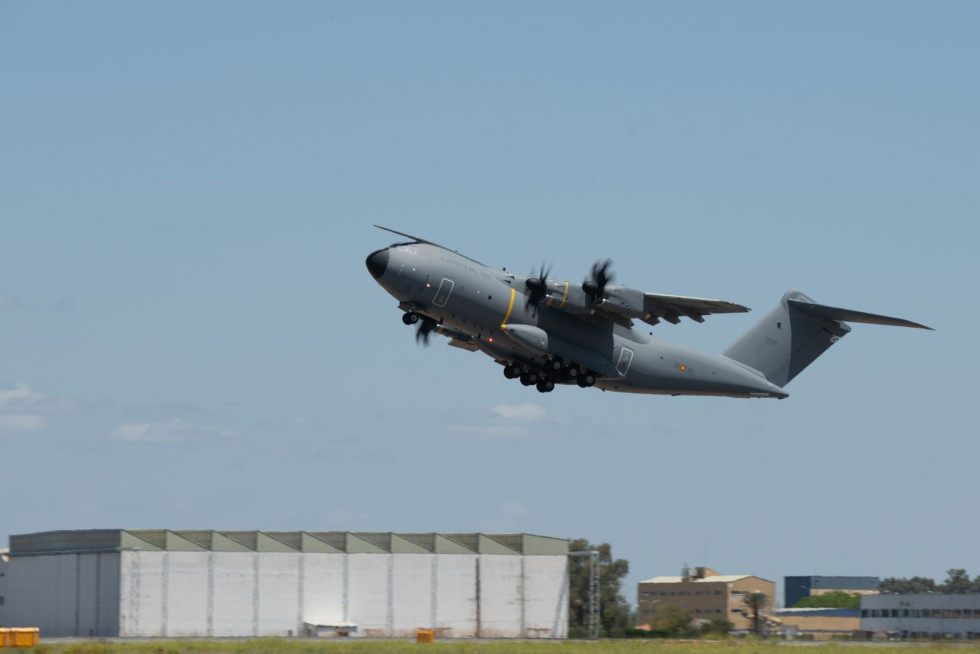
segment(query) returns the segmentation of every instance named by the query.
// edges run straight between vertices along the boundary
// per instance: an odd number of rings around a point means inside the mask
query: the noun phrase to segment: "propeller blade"
[[[547,293],[547,280],[550,273],[550,267],[542,264],[539,269],[538,276],[534,277],[533,270],[524,284],[530,292],[525,303],[525,311],[530,313],[532,308],[536,310],[540,303]]]
[[[437,327],[438,323],[433,319],[426,317],[422,317],[416,333],[416,342],[426,347],[429,345],[429,334]]]
[[[593,303],[597,303],[603,299],[605,288],[608,284],[614,280],[614,275],[610,270],[613,262],[609,259],[595,261],[591,269],[591,276],[582,282],[582,289],[590,298]]]

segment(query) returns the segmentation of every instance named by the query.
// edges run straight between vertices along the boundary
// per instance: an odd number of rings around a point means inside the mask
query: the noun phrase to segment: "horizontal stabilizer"
[[[845,309],[813,303],[798,299],[787,299],[788,304],[802,312],[817,318],[848,321],[852,322],[906,327],[933,330],[933,328],[907,320],[864,312]]]

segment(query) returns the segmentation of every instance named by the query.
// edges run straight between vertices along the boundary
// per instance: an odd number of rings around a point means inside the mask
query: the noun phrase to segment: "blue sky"
[[[0,440],[5,494],[0,534],[93,527],[389,531],[519,531],[606,541],[633,565],[624,593],[635,601],[635,581],[693,564],[779,580],[786,575],[942,576],[952,566],[980,575],[977,520],[976,337],[980,191],[980,8],[974,3],[458,3],[3,3],[0,8]],[[596,258],[611,256],[620,282],[651,291],[728,299],[753,307],[753,313],[656,327],[658,336],[713,351],[722,350],[793,287],[827,304],[905,317],[936,327],[933,333],[862,324],[790,385],[787,401],[644,397],[562,388],[546,397],[505,379],[488,358],[444,346],[417,348],[392,301],[363,268],[366,254],[393,241],[373,222],[420,235],[490,264],[524,272],[551,261],[555,277],[580,280]]]

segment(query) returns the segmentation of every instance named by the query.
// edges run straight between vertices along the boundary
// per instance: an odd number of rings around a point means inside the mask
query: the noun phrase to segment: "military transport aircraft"
[[[636,319],[653,326],[663,320],[677,325],[682,316],[701,323],[708,314],[749,312],[749,308],[733,302],[650,293],[614,284],[609,260],[594,263],[589,276],[581,283],[551,280],[545,267],[529,277],[491,268],[431,241],[375,225],[410,240],[370,253],[365,264],[376,281],[398,301],[405,325],[418,325],[417,341],[427,344],[431,331],[449,338],[449,344],[466,350],[483,352],[503,366],[504,376],[546,393],[560,383],[623,392],[677,395],[705,395],[747,398],[788,398],[784,386],[827,349],[850,331],[846,321],[932,329],[906,320],[818,304],[799,291],[787,291],[779,304],[721,354],[705,353],[655,338],[633,325]]]

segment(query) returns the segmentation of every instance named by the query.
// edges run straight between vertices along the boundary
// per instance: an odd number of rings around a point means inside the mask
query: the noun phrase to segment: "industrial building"
[[[827,640],[836,638],[853,636],[860,628],[860,611],[856,609],[832,608],[783,608],[776,611],[775,617],[769,619],[775,626],[775,632],[788,638],[796,638],[802,636],[818,640]]]
[[[689,612],[695,620],[713,620],[720,619],[732,622],[735,630],[745,630],[753,628],[751,611],[743,604],[743,599],[748,593],[760,592],[766,594],[771,608],[775,597],[775,586],[774,582],[750,575],[724,575],[705,567],[697,567],[681,576],[660,576],[639,583],[637,599],[637,624],[647,624],[659,604],[676,606]]]
[[[341,635],[375,637],[413,637],[417,629],[433,629],[439,637],[566,638],[568,621],[568,540],[524,534],[476,534],[124,530],[50,531],[10,537],[9,560],[0,563],[0,625],[40,626],[42,636],[155,637],[286,637],[296,635]]]
[[[862,596],[861,601],[860,627],[862,631],[880,633],[896,637],[929,639],[938,638],[971,639],[980,638],[980,594],[912,594],[908,595],[885,594]]]
[[[818,595],[834,591],[842,591],[854,594],[875,594],[879,592],[880,582],[879,577],[859,576],[785,576],[784,581],[784,606],[789,609],[802,599],[809,596]]]

